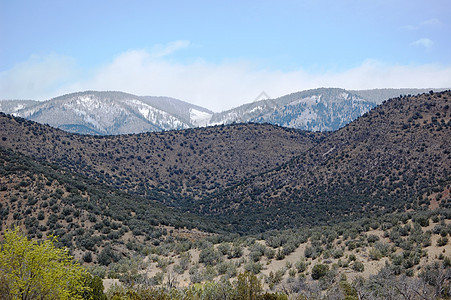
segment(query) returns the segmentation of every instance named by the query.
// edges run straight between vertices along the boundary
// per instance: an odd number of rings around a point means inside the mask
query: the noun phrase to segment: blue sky
[[[358,89],[393,87],[451,87],[451,0],[409,1],[356,0],[334,1],[138,1],[88,1],[44,0],[40,1],[0,0],[0,99],[47,99],[65,93],[83,90],[119,90],[140,95],[162,95],[174,97],[218,111],[253,100],[263,91],[273,97],[305,89],[325,86]]]

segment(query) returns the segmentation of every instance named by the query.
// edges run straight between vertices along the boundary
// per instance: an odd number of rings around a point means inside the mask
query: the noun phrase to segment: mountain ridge
[[[71,171],[80,173],[113,187],[198,214],[221,218],[238,231],[261,230],[290,227],[296,224],[318,224],[345,217],[349,218],[362,213],[374,214],[412,209],[424,209],[433,200],[430,196],[450,183],[450,118],[449,102],[451,91],[406,97],[400,97],[389,100],[342,128],[331,133],[314,133],[283,128],[267,124],[236,124],[144,134],[115,136],[80,136],[7,115],[0,115],[2,146],[45,161],[59,164]],[[447,205],[447,201],[439,197],[438,205]]]
[[[392,90],[388,89],[353,91],[335,88],[321,88],[293,93],[273,99],[266,99],[245,104],[227,111],[216,113],[202,107],[180,100],[168,97],[138,96],[127,93],[115,91],[91,91],[79,92],[63,95],[43,102],[33,101],[6,100],[0,101],[0,111],[22,117],[71,132],[83,134],[106,135],[112,135],[191,128],[216,125],[238,123],[269,123],[281,126],[312,131],[333,131],[349,123],[390,96],[397,96],[401,93],[415,93],[425,90],[417,89],[408,89]]]

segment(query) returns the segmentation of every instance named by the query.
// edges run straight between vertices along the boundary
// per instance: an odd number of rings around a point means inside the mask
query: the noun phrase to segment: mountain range
[[[447,92],[398,97],[383,103],[342,128],[331,133],[309,132],[284,128],[268,124],[234,124],[173,131],[114,136],[94,136],[73,134],[9,115],[0,115],[1,147],[20,153],[36,160],[57,165],[65,170],[86,176],[97,182],[138,197],[135,201],[154,201],[198,215],[211,217],[224,223],[235,232],[263,231],[268,229],[293,227],[302,224],[324,224],[342,219],[351,219],[363,215],[373,215],[419,209],[446,207],[449,203],[451,148],[451,92]]]
[[[215,113],[205,108],[172,98],[164,97],[138,96],[121,92],[104,92],[90,91],[67,94],[47,101],[17,100],[6,100],[0,101],[0,111],[75,133],[101,135],[111,135],[137,133],[153,131],[165,131],[235,123],[267,123],[292,128],[313,131],[333,131],[349,123],[385,100],[401,95],[416,94],[427,91],[419,89],[390,89],[355,91],[333,88],[322,88],[299,92],[273,99],[267,99],[253,102],[219,113]]]
[[[354,292],[352,297],[344,297],[342,291],[355,289],[370,294],[378,292],[378,299],[399,299],[407,289],[424,299],[436,299],[434,292],[447,284],[450,277],[449,242],[451,210],[451,91],[431,93],[398,97],[385,101],[348,124],[332,132],[311,132],[269,124],[243,123],[124,135],[87,135],[75,134],[19,117],[0,113],[0,231],[17,226],[30,238],[37,240],[52,238],[58,247],[63,247],[92,272],[109,283],[120,281],[125,286],[167,286],[176,275],[182,285],[224,279],[239,280],[241,272],[256,273],[270,291],[280,291],[292,295],[305,290],[322,292],[318,284],[327,285],[325,299],[358,298]],[[319,266],[327,271],[321,278],[316,277]],[[447,290],[439,295],[448,297]],[[382,288],[390,292],[381,295]],[[346,97],[351,102],[360,100]]]

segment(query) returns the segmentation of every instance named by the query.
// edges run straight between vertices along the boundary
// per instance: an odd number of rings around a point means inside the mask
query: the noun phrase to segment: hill
[[[295,297],[323,296],[329,298],[365,294],[381,299],[420,295],[428,299],[447,296],[451,272],[449,256],[451,167],[451,111],[449,106],[451,91],[390,99],[343,128],[331,133],[312,133],[265,124],[240,124],[155,133],[115,136],[95,136],[72,134],[17,117],[0,114],[0,212],[1,230],[18,224],[31,238],[42,239],[52,234],[58,236],[58,245],[66,247],[95,274],[122,285],[113,289],[115,294],[150,293],[152,287],[166,287],[168,294],[193,291],[187,285],[215,280],[195,287],[198,293],[220,291],[242,279],[241,272],[254,273],[266,291],[277,291]]]
[[[416,95],[420,94],[427,93],[432,90],[435,92],[440,92],[445,91],[448,89],[426,88],[421,89],[417,88],[378,88],[380,89],[362,90],[350,90],[349,92],[359,96],[368,101],[374,102],[379,105],[384,101],[393,98],[403,96],[407,96]]]
[[[103,264],[100,259],[116,261],[125,256],[133,255],[134,251],[168,236],[170,229],[173,235],[182,234],[192,238],[206,236],[211,232],[222,232],[223,225],[215,221],[200,217],[172,208],[168,208],[160,203],[124,193],[85,177],[71,173],[54,165],[38,162],[18,153],[0,147],[0,227],[2,231],[14,225],[20,226],[31,238],[43,239],[52,235],[58,237],[59,245],[68,247],[78,259],[90,256],[88,263],[92,261]],[[125,244],[130,243],[133,247]]]
[[[327,224],[333,220],[350,219],[365,214],[383,214],[387,212],[402,211],[446,204],[443,192],[450,181],[450,91],[391,99],[343,128],[330,134],[311,133],[258,124],[241,124],[147,134],[102,137],[74,135],[29,121],[4,115],[0,116],[2,146],[35,158],[60,165],[70,171],[82,174],[107,185],[198,214],[215,216],[239,232],[262,231],[273,228],[292,227],[301,224]]]
[[[9,114],[17,113],[19,111],[36,105],[39,104],[39,101],[27,100],[4,100],[0,101],[0,111]]]
[[[79,173],[116,188],[173,205],[179,206],[187,204],[187,199],[200,199],[213,192],[237,183],[254,174],[272,169],[283,164],[293,157],[316,145],[326,134],[320,133],[311,133],[264,124],[241,124],[155,133],[115,136],[87,136],[72,134],[27,120],[0,114],[0,145],[37,159],[57,164],[73,172]],[[160,194],[165,194],[170,197],[162,198]],[[152,194],[158,192],[158,198]]]
[[[451,92],[423,94],[416,96],[391,99],[371,111],[350,124],[333,133],[316,146],[298,156],[286,164],[268,172],[264,172],[237,185],[203,200],[198,203],[198,209],[202,214],[216,215],[230,221],[232,226],[240,228],[264,230],[273,227],[279,228],[297,226],[304,224],[325,224],[341,219],[359,218],[362,214],[375,215],[391,212],[449,205],[449,186],[451,178],[451,121],[451,112],[449,106],[451,99]]]

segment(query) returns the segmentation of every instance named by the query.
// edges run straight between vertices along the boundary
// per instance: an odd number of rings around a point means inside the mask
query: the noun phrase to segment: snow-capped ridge
[[[281,126],[312,131],[333,131],[349,123],[390,97],[395,97],[401,94],[416,94],[430,90],[409,89],[395,90],[387,89],[360,91],[352,91],[336,88],[319,88],[292,93],[275,99],[269,99],[266,93],[262,93],[257,100],[226,111],[215,113],[205,108],[169,97],[141,96],[115,91],[91,91],[79,92],[63,95],[43,102],[28,100],[6,100],[0,101],[0,111],[18,116],[73,132],[80,133],[111,135],[192,128],[197,127],[236,123],[269,123]]]

